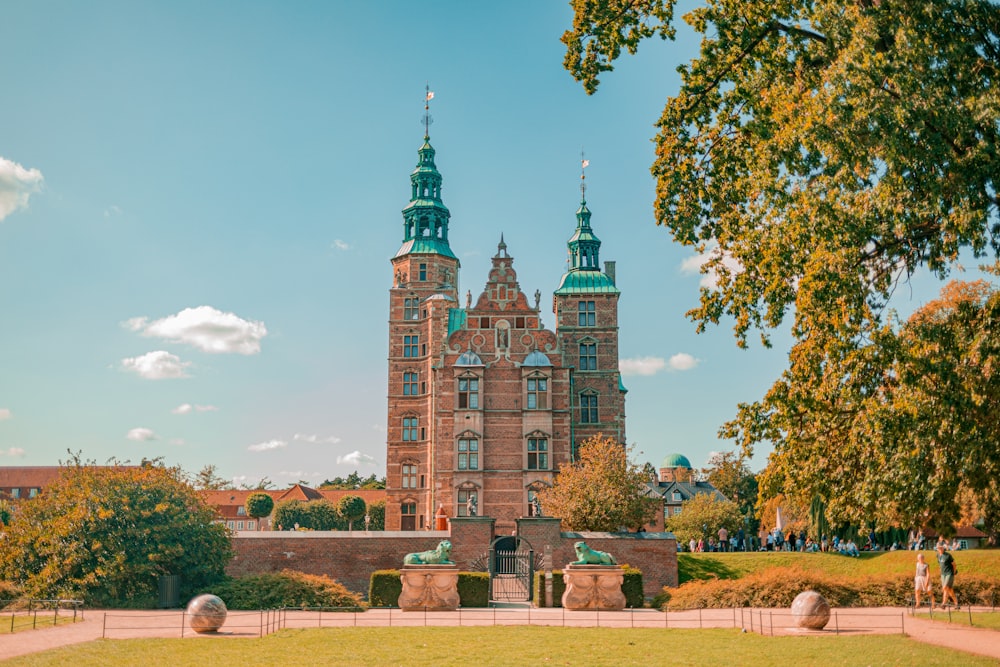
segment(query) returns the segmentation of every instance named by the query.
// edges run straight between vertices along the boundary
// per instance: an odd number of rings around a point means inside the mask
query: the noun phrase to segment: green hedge
[[[396,607],[402,590],[399,570],[379,570],[371,574],[368,599],[370,607]],[[460,603],[463,608],[476,607],[487,607],[489,602],[489,574],[484,572],[459,572],[457,585]]]
[[[628,565],[624,565],[624,575],[622,589],[626,599],[626,607],[633,608],[643,608],[645,600],[643,590],[642,575],[641,571]],[[534,588],[534,602],[537,607],[545,607],[545,588],[544,571],[536,571],[533,584]],[[553,607],[561,607],[561,599],[565,589],[562,570],[552,570],[553,578],[552,584],[553,592]]]
[[[751,607],[778,608],[789,607],[796,596],[804,590],[815,590],[825,597],[832,607],[848,607],[906,606],[913,596],[913,580],[911,575],[891,574],[849,577],[832,575],[795,568],[771,568],[730,580],[705,580],[688,582],[675,589],[665,588],[653,601],[654,607],[676,609]],[[956,591],[960,604],[993,605],[1000,601],[1000,581],[994,578],[975,575],[962,575],[956,579]],[[932,577],[935,598],[940,599],[940,583]]]

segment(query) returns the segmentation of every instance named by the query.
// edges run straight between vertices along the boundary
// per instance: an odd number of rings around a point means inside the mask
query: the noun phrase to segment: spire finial
[[[581,148],[581,177],[580,175],[581,183],[581,200],[585,203],[585,193],[586,189],[585,176],[585,170],[588,165],[589,167],[589,160],[585,159],[585,153]]]
[[[429,101],[434,98],[434,92],[430,90],[429,83],[425,85],[425,102],[424,106],[425,112],[422,118],[422,120],[425,126],[425,134],[424,139],[429,140],[429,125],[433,123],[433,119],[429,112]]]

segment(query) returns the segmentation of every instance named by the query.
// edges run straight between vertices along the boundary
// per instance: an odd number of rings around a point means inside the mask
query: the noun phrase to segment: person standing
[[[959,607],[954,589],[954,578],[957,573],[957,567],[951,554],[947,552],[944,543],[939,543],[936,548],[937,550],[937,559],[941,570],[942,594],[941,606],[944,607],[950,597],[954,606]]]
[[[728,532],[725,527],[721,527],[718,532],[719,543],[720,547],[720,551],[724,552],[727,551],[728,543]]]
[[[919,609],[921,605],[921,594],[927,592],[930,604],[932,609],[934,607],[932,590],[930,585],[929,574],[929,566],[925,561],[923,553],[918,553],[916,567],[914,582],[915,588],[915,608]]]

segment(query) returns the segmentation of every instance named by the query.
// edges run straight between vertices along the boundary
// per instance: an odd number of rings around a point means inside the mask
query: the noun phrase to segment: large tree
[[[7,528],[0,556],[0,577],[19,585],[28,596],[45,598],[82,597],[88,605],[111,606],[143,606],[155,602],[159,575],[180,575],[181,594],[191,594],[220,579],[232,552],[225,526],[213,522],[214,512],[185,480],[182,470],[158,465],[132,466],[97,466],[76,461],[64,466],[59,478],[34,499],[21,505]]]
[[[245,510],[248,516],[257,520],[259,528],[260,523],[259,520],[270,515],[274,508],[275,503],[271,495],[261,491],[248,494],[245,503]]]
[[[611,438],[598,435],[584,441],[579,448],[577,461],[561,467],[552,487],[538,492],[539,501],[546,515],[560,518],[564,527],[570,530],[601,531],[636,530],[653,520],[660,503],[644,494],[649,480],[641,468],[628,460],[629,448]]]
[[[747,464],[742,452],[732,451],[714,453],[709,459],[706,467],[701,470],[704,479],[740,508],[740,513],[747,518],[752,517],[755,511],[758,495],[758,483],[756,477]]]
[[[348,523],[348,530],[353,530],[353,522],[362,518],[365,514],[367,507],[364,499],[357,495],[349,494],[340,498],[337,503],[337,511],[339,516]]]
[[[709,2],[683,17],[703,37],[699,56],[679,69],[683,83],[658,120],[655,215],[677,241],[703,254],[715,284],[702,289],[700,304],[688,313],[700,329],[729,317],[741,347],[755,329],[767,345],[770,333],[792,315],[789,366],[761,401],[741,406],[737,417],[720,434],[736,438],[749,454],[759,442],[773,442],[777,455],[797,464],[796,491],[808,502],[819,495],[833,516],[913,516],[919,494],[928,495],[937,516],[952,511],[956,484],[922,466],[911,486],[886,471],[907,462],[892,453],[905,442],[905,418],[894,432],[874,411],[859,411],[859,404],[882,390],[902,344],[887,309],[894,290],[920,268],[945,278],[962,252],[996,256],[1000,247],[997,176],[1000,172],[1000,5],[982,0],[900,1],[746,0],[739,2]],[[623,49],[634,52],[646,37],[672,37],[674,0],[574,0],[574,28],[565,34],[567,68],[592,92]],[[957,462],[960,450],[948,445],[952,475],[983,479],[993,468],[980,456]],[[951,429],[925,410],[924,437],[939,449],[956,440],[929,436],[930,429]],[[904,505],[874,500],[903,490]]]
[[[707,545],[710,538],[717,538],[719,529],[724,527],[733,537],[744,523],[738,505],[730,500],[721,500],[709,493],[700,493],[681,503],[681,512],[670,516],[666,523],[666,529],[674,533],[680,545],[687,545],[689,541],[703,539]]]

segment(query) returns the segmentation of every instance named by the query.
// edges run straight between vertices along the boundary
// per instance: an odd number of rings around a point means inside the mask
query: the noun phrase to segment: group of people
[[[949,598],[955,609],[959,607],[954,589],[954,578],[958,571],[953,557],[947,548],[947,543],[939,540],[936,546],[937,559],[940,569],[942,592],[941,607],[947,606]],[[921,595],[927,593],[931,608],[935,607],[932,587],[930,583],[929,566],[924,557],[923,553],[918,553],[917,558],[915,576],[915,606],[919,607],[921,603]]]

